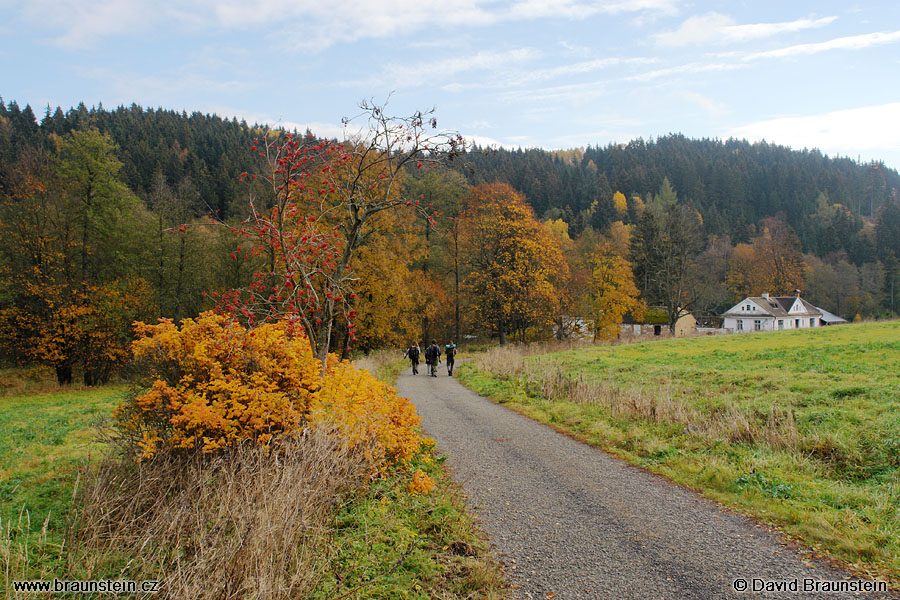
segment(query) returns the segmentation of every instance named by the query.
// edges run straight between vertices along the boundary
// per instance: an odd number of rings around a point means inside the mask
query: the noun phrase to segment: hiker
[[[417,375],[420,355],[420,349],[418,343],[414,341],[404,353],[404,358],[408,358],[411,360],[412,372],[413,375]]]
[[[445,346],[445,350],[446,362],[449,376],[453,377],[453,371],[455,360],[455,355],[458,348],[452,340],[450,343]]]
[[[425,352],[426,365],[428,365],[430,373],[432,377],[437,377],[436,372],[440,359],[441,351],[434,338]]]

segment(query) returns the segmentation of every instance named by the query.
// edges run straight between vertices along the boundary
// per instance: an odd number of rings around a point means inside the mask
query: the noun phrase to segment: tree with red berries
[[[433,223],[438,213],[424,206],[419,198],[403,198],[400,182],[406,169],[434,168],[463,149],[463,140],[458,134],[438,130],[433,109],[403,118],[386,115],[385,106],[363,101],[359,116],[343,120],[346,128],[361,120],[366,122],[361,131],[343,142],[316,140],[311,134],[301,137],[281,131],[265,131],[252,148],[264,161],[266,168],[261,175],[242,173],[241,180],[259,184],[261,179],[266,195],[259,193],[260,185],[254,185],[250,194],[248,218],[233,230],[252,242],[249,252],[244,244],[234,253],[237,261],[241,251],[264,259],[264,267],[255,273],[250,286],[218,295],[219,308],[244,319],[250,326],[275,321],[288,321],[304,329],[314,352],[324,365],[335,341],[337,326],[346,327],[348,344],[356,341],[354,301],[358,279],[352,267],[357,251],[377,229],[375,217],[389,210],[412,209]]]

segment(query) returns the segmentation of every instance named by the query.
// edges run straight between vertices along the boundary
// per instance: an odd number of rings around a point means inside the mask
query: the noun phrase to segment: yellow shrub
[[[267,445],[277,436],[306,427],[335,430],[352,446],[363,446],[374,468],[379,469],[391,463],[404,462],[429,444],[414,428],[421,422],[411,403],[364,371],[330,357],[323,377],[321,364],[313,355],[305,335],[290,331],[286,324],[269,324],[248,330],[222,314],[204,313],[196,319],[185,319],[179,327],[167,319],[155,325],[135,323],[138,338],[132,347],[138,370],[142,372],[149,389],[118,409],[119,421],[136,436],[144,458],[152,457],[160,443],[178,449],[198,449],[209,454],[247,440]]]
[[[377,380],[367,371],[354,368],[350,363],[342,362],[334,367],[325,377],[321,389],[314,394],[309,409],[309,425],[314,428],[333,428],[352,445],[368,444],[367,456],[375,465],[406,461],[421,449],[424,441],[415,429],[421,421],[410,401],[400,396],[395,389]]]
[[[413,475],[409,484],[408,487],[409,492],[414,495],[419,494],[427,495],[429,493],[434,489],[435,483],[422,469],[417,469]]]

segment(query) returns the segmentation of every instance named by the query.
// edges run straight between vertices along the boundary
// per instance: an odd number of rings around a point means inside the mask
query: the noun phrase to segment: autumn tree
[[[419,304],[422,320],[421,340],[429,340],[436,335],[448,334],[453,340],[459,340],[461,333],[462,280],[460,254],[459,221],[463,198],[468,194],[469,188],[461,174],[446,170],[426,170],[412,169],[404,181],[408,198],[418,198],[424,209],[438,212],[439,219],[418,218],[416,222],[425,244],[415,262],[421,272],[422,280],[419,295],[428,301]]]
[[[557,286],[559,302],[557,311],[553,318],[554,336],[560,340],[582,334],[586,318],[589,313],[587,292],[590,275],[590,267],[588,263],[588,254],[591,250],[584,247],[592,244],[587,240],[596,238],[594,230],[589,226],[584,229],[576,241],[570,237],[568,224],[564,220],[558,219],[546,219],[543,223],[547,230],[558,242],[567,265],[567,275],[558,279]]]
[[[781,221],[769,220],[763,223],[762,234],[752,239],[750,244],[737,244],[728,263],[727,284],[734,297],[757,296],[765,292],[774,295],[791,295],[796,288],[802,290],[804,286],[804,275],[806,268],[795,233]]]
[[[538,221],[523,197],[506,184],[486,184],[474,188],[466,200],[460,219],[460,237],[467,274],[464,280],[464,287],[469,297],[476,322],[491,323],[496,330],[501,344],[506,344],[508,332],[517,332],[523,341],[529,327],[546,327],[559,306],[558,283],[567,277],[567,268],[558,240]]]
[[[384,211],[373,217],[372,232],[360,246],[351,264],[356,280],[354,289],[356,294],[355,307],[357,314],[355,323],[358,330],[356,347],[364,351],[403,345],[404,339],[417,334],[422,304],[424,281],[421,271],[413,269],[414,262],[425,245],[413,227],[414,212],[399,211]],[[341,346],[347,348],[350,334],[346,322],[339,321],[338,325],[345,338]]]
[[[615,208],[619,215],[623,215],[627,213],[628,207],[627,199],[623,193],[619,191],[616,191],[613,197],[613,203]]]
[[[733,296],[726,286],[726,278],[728,263],[734,249],[728,237],[711,235],[707,241],[706,247],[697,257],[687,275],[689,283],[687,287],[691,290],[692,306],[692,311],[695,317],[699,320],[705,317],[717,317],[733,304]]]
[[[862,310],[864,305],[872,304],[873,300],[860,286],[860,276],[859,269],[845,260],[839,260],[833,264],[825,262],[815,257],[807,257],[805,262],[808,266],[805,276],[807,288],[804,295],[809,301],[838,315],[851,320]]]
[[[0,197],[0,234],[6,242],[2,247],[6,269],[2,275],[8,296],[0,312],[0,335],[19,360],[46,364],[55,369],[59,384],[72,383],[75,366],[81,366],[85,384],[103,383],[126,358],[132,320],[146,317],[147,299],[151,293],[148,285],[139,275],[141,235],[138,231],[145,218],[134,196],[118,181],[119,164],[114,143],[95,130],[78,131],[58,140],[59,153],[25,152],[14,170],[15,183]]]
[[[438,125],[431,112],[417,112],[406,118],[387,116],[384,106],[363,102],[360,117],[366,121],[363,131],[342,143],[315,140],[281,132],[264,132],[253,148],[268,165],[261,177],[243,172],[243,181],[261,180],[268,186],[269,198],[250,196],[249,218],[236,230],[254,243],[252,254],[272,257],[246,288],[223,294],[220,306],[254,325],[283,319],[301,326],[309,338],[315,355],[324,364],[331,349],[338,320],[347,323],[350,343],[356,341],[354,301],[359,280],[353,269],[354,256],[375,229],[375,217],[385,211],[407,207],[433,219],[434,215],[417,200],[401,195],[401,179],[406,168],[431,168],[461,149],[462,138],[451,133],[434,131]],[[348,128],[357,120],[345,119]]]
[[[635,284],[631,265],[608,244],[604,244],[594,254],[591,259],[592,270],[590,284],[594,339],[614,339],[618,334],[624,316],[629,313],[638,318],[642,317],[647,306],[639,298],[640,293]]]

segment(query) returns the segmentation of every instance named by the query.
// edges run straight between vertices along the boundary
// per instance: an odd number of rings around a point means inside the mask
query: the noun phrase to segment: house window
[[[741,319],[737,320],[737,330],[739,331],[743,331],[743,320],[739,320]]]
[[[778,328],[779,330],[783,330],[784,328],[784,320],[780,319],[778,321]]]
[[[762,321],[758,319],[754,321],[754,330],[759,331],[762,329]]]

